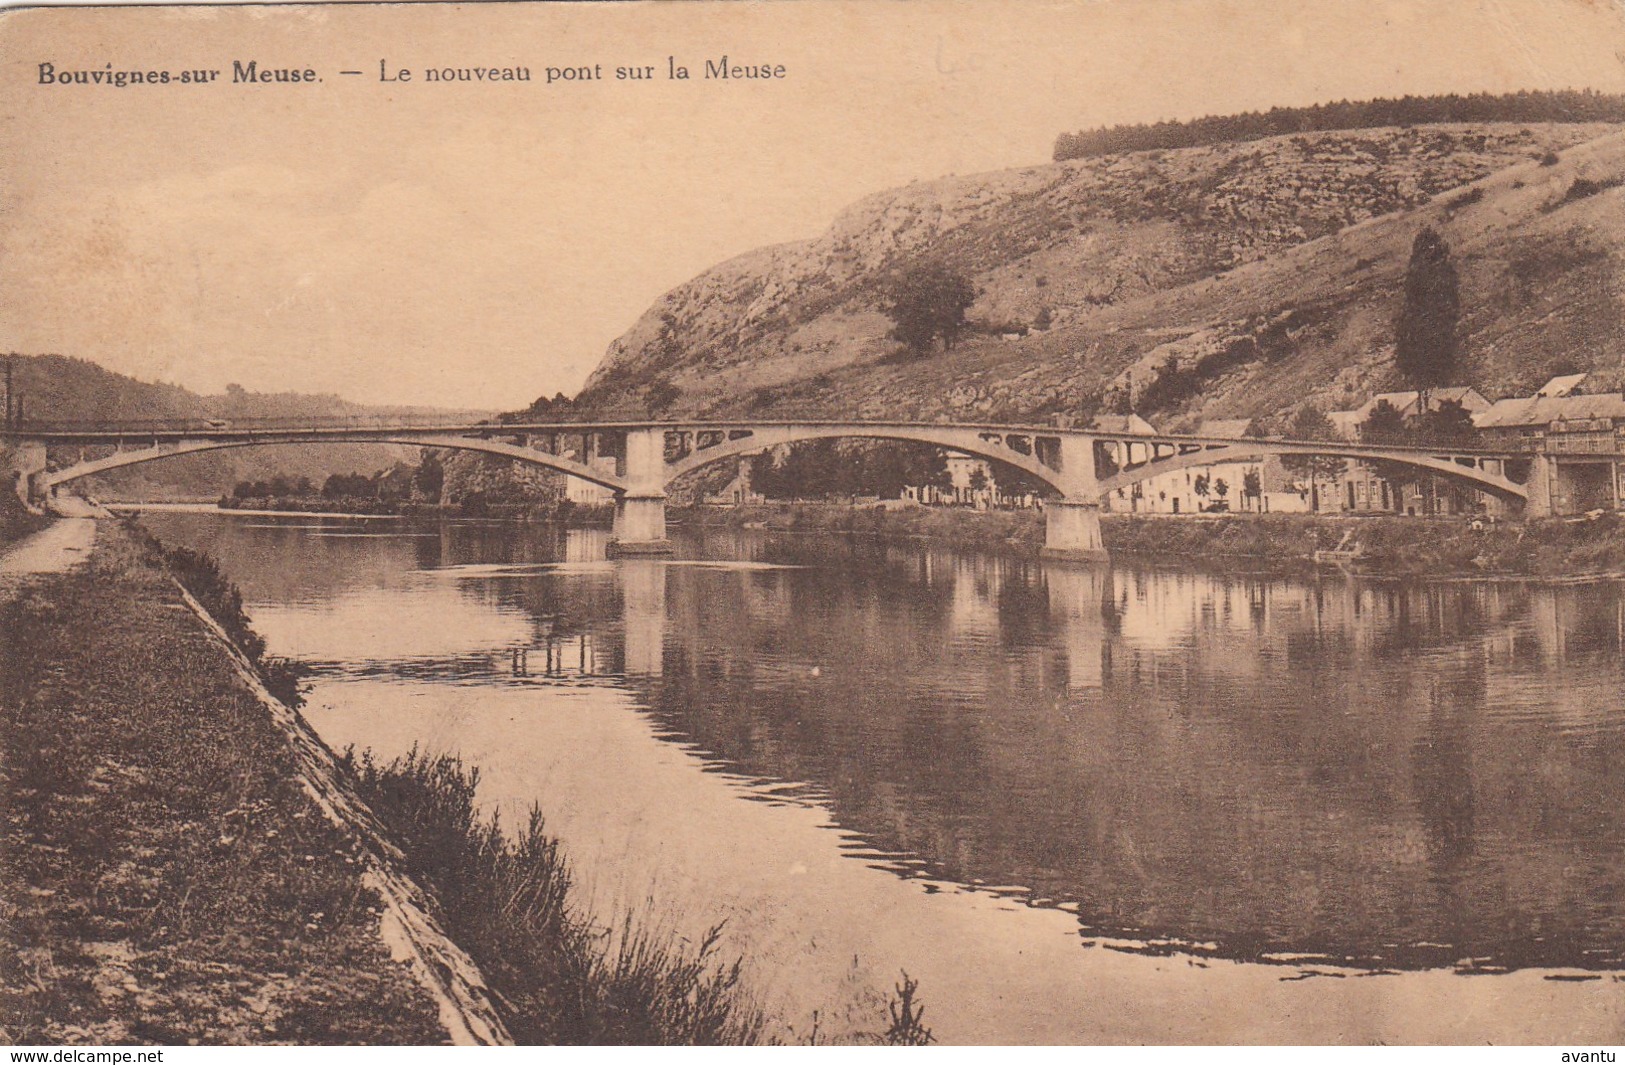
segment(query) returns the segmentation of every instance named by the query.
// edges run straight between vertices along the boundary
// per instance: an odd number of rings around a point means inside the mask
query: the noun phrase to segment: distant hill
[[[221,395],[200,395],[175,385],[140,381],[108,370],[88,360],[57,355],[15,356],[14,382],[26,419],[37,422],[112,422],[295,419],[377,418],[406,421],[418,416],[437,420],[462,414],[472,420],[488,417],[488,412],[416,407],[379,407],[356,404],[333,395],[250,392],[233,386]],[[414,449],[383,445],[301,445],[226,450],[144,464],[93,479],[89,490],[105,498],[158,499],[214,497],[241,481],[267,480],[278,473],[320,481],[334,472],[371,472],[418,458]],[[77,456],[57,455],[58,460],[69,460]]]
[[[1625,137],[1615,125],[1481,123],[1305,133],[1241,142],[1126,153],[908,185],[857,202],[816,240],[759,249],[719,265],[668,293],[612,345],[575,405],[582,415],[686,414],[1072,420],[1088,419],[1120,391],[1142,396],[1166,367],[1201,372],[1201,388],[1152,390],[1163,405],[1139,411],[1164,428],[1190,427],[1203,418],[1251,416],[1282,421],[1304,403],[1337,408],[1399,383],[1392,369],[1393,324],[1412,239],[1424,223],[1439,229],[1455,251],[1462,279],[1467,383],[1494,397],[1527,389],[1557,370],[1589,370],[1598,384],[1617,381],[1625,345],[1621,297]],[[917,361],[900,361],[883,307],[888,278],[924,257],[971,276],[980,293],[969,314],[977,330],[950,352]]]

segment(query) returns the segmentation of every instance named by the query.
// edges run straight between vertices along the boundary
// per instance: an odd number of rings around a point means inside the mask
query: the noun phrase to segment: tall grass
[[[693,946],[635,928],[629,918],[615,933],[594,923],[571,903],[572,872],[536,810],[512,837],[497,819],[482,820],[474,803],[479,773],[452,755],[430,756],[415,750],[382,766],[367,752],[358,757],[347,750],[341,760],[359,791],[406,853],[406,869],[439,899],[449,933],[479,963],[516,1039],[524,1043],[607,1045],[693,1044],[714,1045],[760,1043],[765,1020],[741,989],[739,961],[728,964],[718,958],[719,925]]]

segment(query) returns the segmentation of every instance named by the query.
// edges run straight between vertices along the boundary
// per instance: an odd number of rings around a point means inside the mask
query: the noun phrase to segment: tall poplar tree
[[[1433,228],[1424,226],[1415,239],[1404,282],[1404,301],[1397,324],[1395,361],[1397,369],[1419,393],[1418,413],[1426,415],[1430,389],[1450,384],[1455,376],[1459,351],[1458,329],[1460,313],[1459,279],[1447,244]]]

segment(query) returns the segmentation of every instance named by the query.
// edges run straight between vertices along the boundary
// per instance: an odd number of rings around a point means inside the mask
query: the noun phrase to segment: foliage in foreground
[[[301,785],[286,735],[245,687],[216,641],[181,606],[169,574],[125,527],[103,528],[85,565],[28,583],[0,606],[0,853],[0,1043],[67,1045],[435,1043],[446,1037],[433,1002],[378,938],[378,899],[361,878],[365,863],[356,839],[323,816]]]
[[[633,928],[629,919],[615,934],[594,924],[570,904],[572,873],[537,810],[512,838],[496,819],[482,821],[474,802],[479,773],[451,755],[430,756],[414,751],[385,765],[347,751],[341,760],[360,792],[406,853],[406,871],[439,898],[449,934],[479,963],[518,1042],[592,1045],[747,1044],[761,1041],[764,1020],[740,987],[740,963],[724,964],[716,957],[721,927],[713,928],[696,947],[670,941]]]

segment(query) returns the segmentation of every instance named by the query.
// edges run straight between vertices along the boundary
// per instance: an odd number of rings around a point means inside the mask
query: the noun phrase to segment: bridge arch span
[[[621,492],[629,487],[622,478],[574,460],[495,440],[466,437],[400,434],[354,436],[326,435],[320,437],[266,434],[242,438],[186,440],[129,451],[121,451],[99,459],[89,460],[38,475],[35,484],[47,490],[85,476],[163,459],[224,449],[295,444],[387,444],[468,451],[498,456],[555,470]]]
[[[723,433],[725,439],[708,447],[698,447],[665,467],[665,480],[667,487],[679,478],[720,461],[751,456],[779,446],[830,439],[861,439],[909,442],[929,445],[1014,467],[1047,484],[1063,496],[1071,495],[1077,488],[1066,471],[1048,466],[1031,454],[1023,454],[1004,445],[1005,434],[953,427],[937,428],[911,425],[811,424],[804,426],[770,426],[752,430],[750,435],[733,438],[731,433]],[[1093,469],[1087,471],[1089,482],[1093,481]],[[986,438],[999,437],[998,444]],[[1032,435],[1023,431],[1012,435]]]
[[[1493,474],[1476,465],[1470,466],[1454,461],[1447,451],[1437,455],[1427,455],[1405,450],[1330,444],[1299,444],[1267,440],[1243,440],[1222,447],[1199,450],[1150,460],[1100,479],[1099,488],[1102,498],[1120,489],[1178,470],[1238,462],[1260,462],[1272,456],[1312,455],[1368,461],[1390,462],[1413,467],[1422,471],[1450,477],[1508,500],[1528,501],[1528,487],[1501,474]]]

